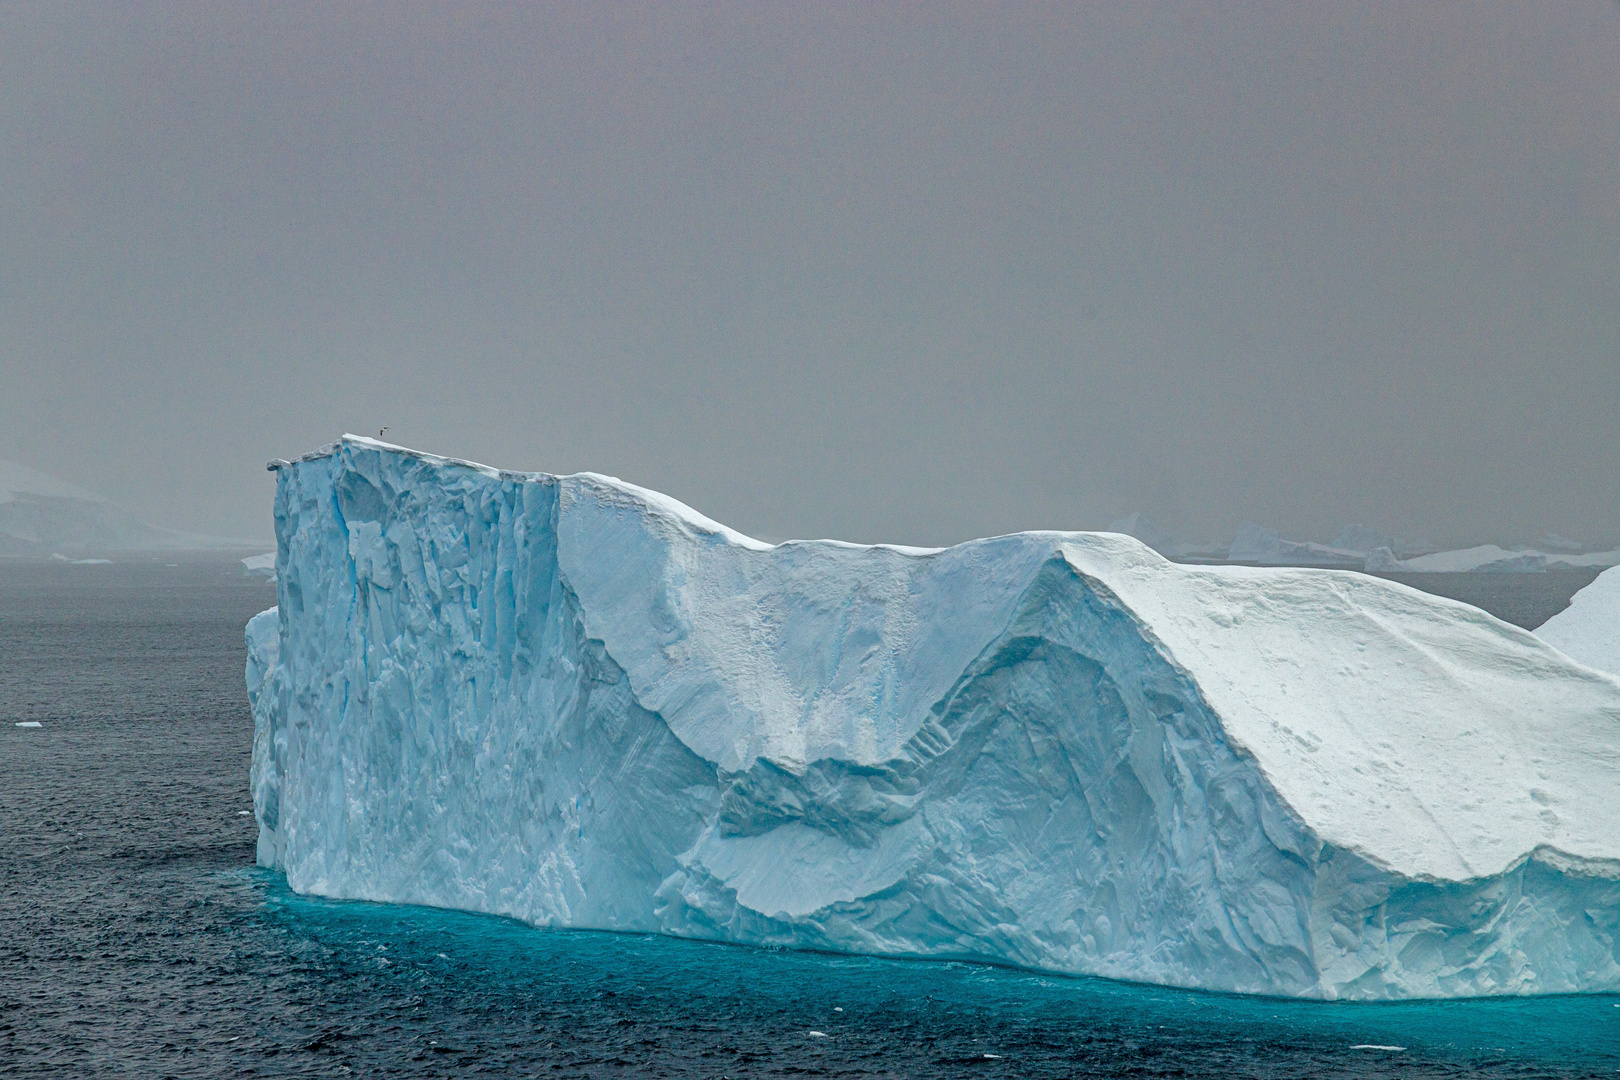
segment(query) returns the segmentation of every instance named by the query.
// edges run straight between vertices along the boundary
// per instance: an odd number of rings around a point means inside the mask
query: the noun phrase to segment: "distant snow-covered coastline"
[[[1186,543],[1138,512],[1113,522],[1108,530],[1129,535],[1176,561],[1266,566],[1292,566],[1354,569],[1374,573],[1539,572],[1554,569],[1620,566],[1620,549],[1589,552],[1580,545],[1550,533],[1537,547],[1507,549],[1491,543],[1459,549],[1436,551],[1423,542],[1399,539],[1364,525],[1349,525],[1330,543],[1290,540],[1277,531],[1246,521],[1239,526],[1232,542],[1224,547]]]
[[[107,561],[94,556],[145,551],[224,551],[260,547],[258,543],[164,528],[141,520],[125,508],[102,495],[14,462],[0,460],[0,558],[52,559],[85,565]]]

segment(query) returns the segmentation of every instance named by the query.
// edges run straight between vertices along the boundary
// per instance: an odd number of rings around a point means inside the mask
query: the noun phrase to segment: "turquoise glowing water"
[[[241,886],[261,896],[264,925],[319,956],[319,970],[383,1011],[416,1051],[450,1060],[671,1075],[757,1075],[789,1072],[999,1076],[1127,1075],[1276,1076],[1614,1075],[1620,1071],[1620,996],[1364,1005],[1326,1004],[1202,994],[953,963],[918,963],[720,946],[655,937],[539,930],[509,921],[438,911],[295,897],[277,878],[250,879]]]
[[[254,868],[245,776],[251,734],[240,689],[242,621],[274,597],[218,567],[0,569],[0,1074],[26,1076],[803,1076],[1614,1077],[1620,1074],[1620,996],[1364,1005],[1320,1004],[1193,993],[968,965],[755,950],[652,937],[544,930],[485,916],[294,896],[279,876]]]

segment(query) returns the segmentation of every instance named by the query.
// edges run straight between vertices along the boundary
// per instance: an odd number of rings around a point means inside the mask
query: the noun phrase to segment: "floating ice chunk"
[[[1380,547],[1369,553],[1364,561],[1363,568],[1368,573],[1396,572],[1402,570],[1404,564],[1389,547]]]
[[[1171,564],[1128,536],[1029,532],[933,551],[827,543],[760,544],[671,501],[607,477],[507,473],[351,438],[276,470],[281,606],[249,622],[246,677],[255,723],[252,783],[260,863],[281,868],[297,892],[488,911],[547,925],[659,932],[697,938],[900,956],[968,959],[1211,989],[1335,999],[1620,991],[1620,683],[1474,608],[1356,573]]]
[[[41,728],[42,726],[41,722],[35,721],[22,721],[18,722],[15,722],[15,726],[22,728]]]
[[[264,554],[247,557],[240,560],[245,575],[262,577],[273,583],[276,578],[276,552],[270,552]]]

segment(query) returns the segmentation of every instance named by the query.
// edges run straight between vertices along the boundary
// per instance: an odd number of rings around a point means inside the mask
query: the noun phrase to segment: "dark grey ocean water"
[[[540,930],[505,920],[423,909],[313,900],[292,895],[278,876],[255,868],[246,779],[252,731],[241,690],[243,621],[274,601],[273,591],[218,563],[85,567],[0,564],[0,1074],[19,1077],[450,1076],[751,1076],[1614,1077],[1620,1074],[1620,996],[1381,1005],[1329,1005],[1199,994],[950,963],[914,963],[737,948],[643,936]],[[1555,574],[1430,581],[1527,623],[1555,611],[1584,580]]]

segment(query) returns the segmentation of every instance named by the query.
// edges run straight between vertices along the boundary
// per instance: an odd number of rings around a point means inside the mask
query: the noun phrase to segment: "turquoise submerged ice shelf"
[[[282,869],[297,892],[504,913],[530,922],[894,956],[962,958],[1189,987],[1322,998],[1437,997],[1620,990],[1620,682],[1473,608],[1351,572],[1174,565],[1124,535],[1030,532],[931,550],[825,542],[757,543],[663,496],[603,476],[508,473],[349,437],[277,470],[278,607],[249,623],[248,687],[256,724],[252,782],[262,864]]]

